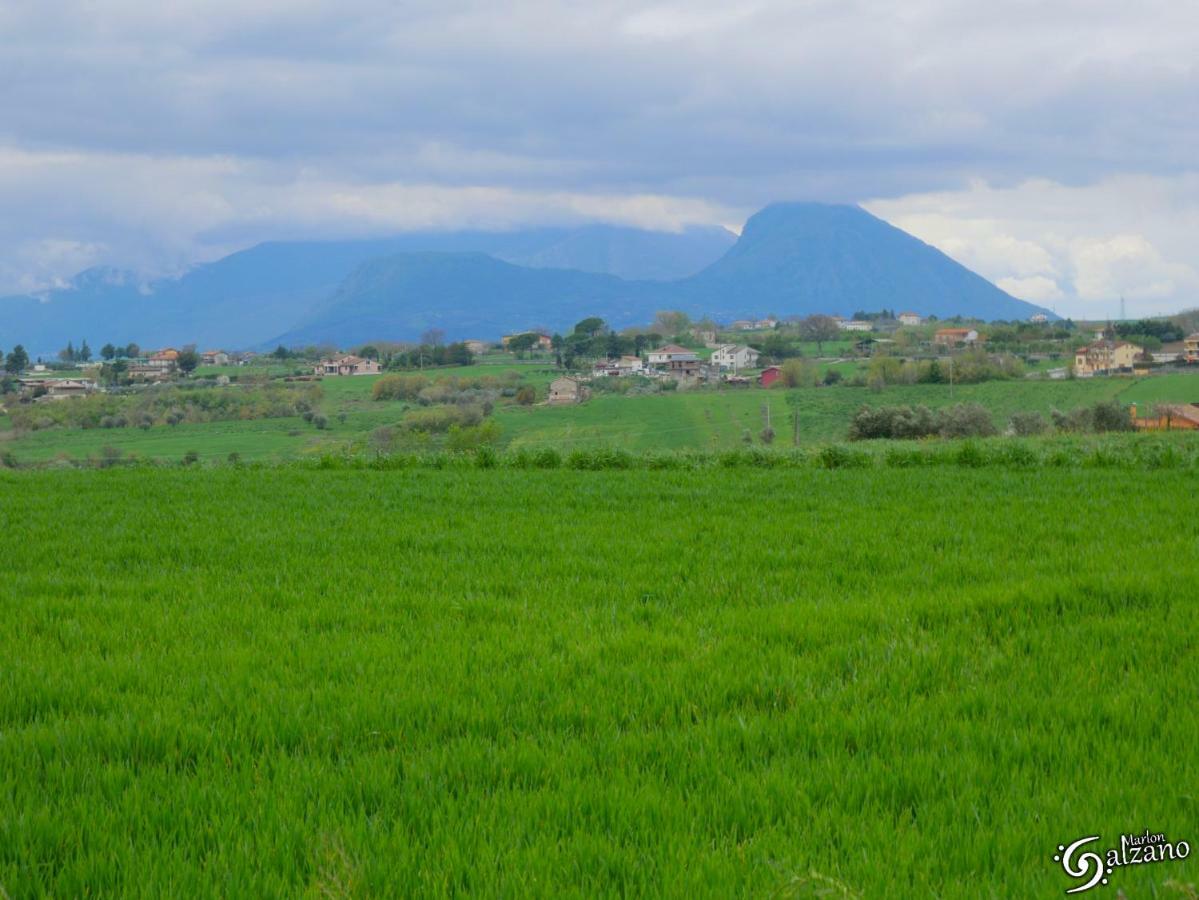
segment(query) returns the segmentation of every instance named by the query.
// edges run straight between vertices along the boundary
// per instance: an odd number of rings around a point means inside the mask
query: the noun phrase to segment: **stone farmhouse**
[[[347,355],[341,357],[321,360],[313,369],[314,374],[325,376],[377,375],[381,373],[381,367],[377,361],[352,355]]]
[[[581,379],[569,376],[563,376],[553,380],[550,384],[547,403],[551,405],[558,405],[577,404],[586,400],[590,395],[590,390]]]

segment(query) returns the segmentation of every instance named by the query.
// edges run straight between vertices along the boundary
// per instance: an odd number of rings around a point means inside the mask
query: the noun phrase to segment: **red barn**
[[[781,377],[781,369],[777,366],[770,366],[762,371],[759,377],[759,384],[764,387],[769,387]]]

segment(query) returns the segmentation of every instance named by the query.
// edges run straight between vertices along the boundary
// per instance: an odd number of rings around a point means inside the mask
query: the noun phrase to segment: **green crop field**
[[[500,427],[499,444],[510,449],[615,447],[636,452],[658,450],[722,450],[741,446],[747,435],[755,441],[766,423],[767,407],[778,444],[792,443],[797,415],[800,444],[812,445],[844,440],[853,414],[862,405],[925,405],[935,409],[958,403],[979,403],[992,412],[996,425],[1003,429],[1013,412],[1035,411],[1047,416],[1053,408],[1066,410],[1108,399],[1135,404],[1144,415],[1158,402],[1199,402],[1199,374],[1180,373],[1140,378],[1100,378],[1058,381],[1029,379],[952,386],[943,384],[891,385],[879,392],[845,385],[787,390],[758,388],[704,389],[636,396],[597,392],[589,402],[576,406],[516,406],[510,401],[497,405],[493,416]],[[155,425],[148,428],[55,428],[15,434],[5,417],[0,417],[0,450],[20,462],[42,462],[59,457],[81,460],[116,452],[153,459],[177,460],[192,451],[203,461],[222,461],[233,452],[246,461],[295,459],[346,448],[357,451],[369,445],[374,429],[399,426],[412,404],[396,401],[375,401],[371,395],[377,376],[323,379],[320,410],[327,418],[327,427],[319,430],[295,417]],[[508,377],[515,372],[543,398],[554,371],[541,359],[429,370],[428,378]],[[212,391],[245,391],[245,387],[231,386]]]
[[[456,468],[343,471],[294,466],[0,472],[0,896],[504,896],[1056,897],[1074,884],[1051,859],[1059,843],[1150,829],[1194,843],[1199,759],[1197,547],[1193,469],[1009,469],[597,471]],[[1097,895],[1169,896],[1169,880],[1196,881],[1191,861],[1118,868]]]

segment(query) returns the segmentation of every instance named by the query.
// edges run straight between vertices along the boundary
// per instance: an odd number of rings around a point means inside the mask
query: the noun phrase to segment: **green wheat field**
[[[1194,469],[938,468],[629,470],[189,468],[0,471],[0,896],[1013,897],[1060,896],[1072,883],[1052,860],[1057,845],[1087,835],[1153,830],[1194,842],[1199,829],[1199,552]],[[1094,896],[1178,896],[1172,882],[1195,882],[1194,869],[1181,862],[1123,868]]]

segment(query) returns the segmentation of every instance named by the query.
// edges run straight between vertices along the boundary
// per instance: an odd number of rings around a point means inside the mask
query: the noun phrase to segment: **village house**
[[[1075,351],[1074,368],[1076,375],[1085,376],[1101,373],[1131,371],[1135,362],[1144,351],[1140,346],[1124,341],[1103,340],[1094,342],[1079,348]]]
[[[747,346],[731,344],[717,346],[711,357],[711,363],[721,369],[731,369],[735,371],[743,369],[756,367],[760,355],[759,351]]]
[[[179,353],[175,348],[165,348],[150,355],[145,362],[145,366],[150,369],[155,369],[164,372],[171,372],[177,369]]]
[[[977,343],[981,340],[977,330],[968,328],[943,328],[936,331],[933,339],[934,343],[947,346],[953,346],[961,344],[972,345]]]
[[[533,349],[548,350],[552,349],[552,339],[549,335],[542,333],[537,333],[537,339]],[[515,338],[525,334],[534,333],[532,332],[518,332],[501,337],[503,349],[507,349],[511,341]]]
[[[22,378],[19,382],[22,389],[35,395],[35,401],[60,400],[85,396],[98,390],[95,382],[76,379],[32,378]]]
[[[665,365],[675,361],[688,362],[698,362],[698,355],[693,351],[677,345],[670,344],[648,352],[648,364],[653,365]]]
[[[315,375],[332,376],[376,375],[381,373],[381,367],[377,361],[352,355],[346,355],[339,358],[323,359],[314,367],[313,371]]]
[[[1199,331],[1186,337],[1183,342],[1183,353],[1185,360],[1188,364],[1199,363]]]
[[[912,312],[901,312],[897,317],[900,324],[904,326],[918,326],[922,324],[923,320],[919,314]]]
[[[778,324],[777,320],[773,318],[767,318],[754,321],[754,330],[770,330],[776,328]]]
[[[1152,351],[1151,356],[1154,362],[1164,364],[1168,364],[1186,360],[1185,351],[1185,341],[1175,341],[1163,344],[1160,349],[1156,351]]]
[[[166,348],[152,354],[148,357],[135,359],[130,361],[126,372],[130,378],[146,380],[165,380],[177,369],[179,352],[173,348]]]
[[[226,352],[219,350],[210,350],[200,353],[200,361],[203,366],[224,366],[229,364],[230,358]]]
[[[1047,314],[1039,313],[1030,317],[1029,322],[1033,324],[1046,324],[1049,320]]]
[[[474,355],[481,355],[485,353],[487,348],[486,342],[475,339],[469,339],[462,342],[468,351]]]
[[[769,387],[781,378],[781,368],[777,366],[770,366],[763,370],[759,376],[759,384],[763,387]]]
[[[1130,412],[1134,427],[1139,430],[1199,430],[1199,404],[1158,404],[1153,409],[1154,415],[1142,418],[1138,417],[1136,404],[1132,404]]]
[[[837,322],[839,328],[844,331],[855,332],[868,332],[872,330],[872,322],[861,320],[845,320],[843,319]]]
[[[713,347],[716,343],[717,335],[714,330],[707,330],[694,327],[691,331],[692,336],[706,347]]]
[[[646,366],[639,356],[631,355],[625,355],[615,359],[598,360],[593,367],[593,374],[600,377],[620,377],[643,373]]]
[[[554,405],[577,404],[587,400],[590,394],[590,389],[580,379],[569,376],[563,376],[553,380],[550,384],[547,403]]]
[[[732,322],[730,327],[734,330],[746,331],[753,330],[754,326],[754,322],[750,320],[737,320]]]
[[[708,368],[694,355],[689,359],[673,359],[659,367],[664,377],[676,380],[681,387],[693,385],[708,375]]]

